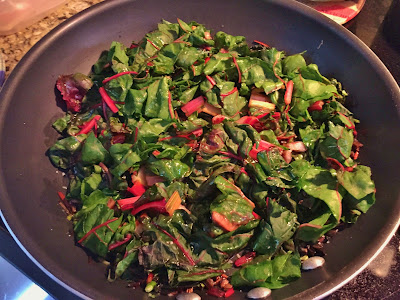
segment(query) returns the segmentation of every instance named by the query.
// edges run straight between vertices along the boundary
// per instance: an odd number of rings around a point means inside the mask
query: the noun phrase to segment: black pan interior
[[[92,64],[98,57],[101,51],[107,49],[114,39],[129,45],[133,40],[138,41],[147,32],[154,29],[157,23],[162,19],[173,21],[178,17],[186,21],[195,20],[216,31],[222,30],[235,35],[245,35],[249,41],[258,39],[292,54],[306,50],[308,58],[319,65],[322,73],[339,79],[349,93],[355,114],[363,124],[359,127],[360,139],[366,145],[361,153],[362,163],[371,165],[377,188],[377,204],[351,228],[340,234],[327,247],[327,262],[323,268],[305,274],[301,279],[272,294],[274,299],[288,298],[299,299],[312,298],[324,295],[345,282],[365,265],[390,237],[398,224],[400,207],[399,191],[400,183],[400,159],[397,153],[400,145],[400,124],[397,106],[400,102],[400,94],[398,86],[384,66],[370,50],[348,31],[308,8],[294,1],[274,0],[269,1],[179,0],[116,0],[105,2],[74,17],[53,31],[33,48],[15,69],[6,83],[0,96],[0,185],[1,213],[21,246],[50,275],[82,297],[97,299],[147,299],[142,291],[127,289],[124,283],[116,282],[111,284],[106,282],[104,265],[88,262],[86,254],[73,244],[73,239],[69,233],[71,227],[57,203],[57,193],[66,183],[61,173],[57,173],[45,155],[46,149],[58,138],[51,126],[52,122],[63,113],[55,101],[54,86],[57,75],[78,72],[88,73]],[[231,299],[245,299],[244,294],[236,293]]]

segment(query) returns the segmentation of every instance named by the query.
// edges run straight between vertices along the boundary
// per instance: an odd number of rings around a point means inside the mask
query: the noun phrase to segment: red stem
[[[181,110],[186,114],[184,115],[189,116],[202,108],[205,102],[204,97],[202,96],[200,96],[194,99],[193,99],[181,107]]]
[[[277,139],[278,141],[283,140],[288,140],[292,138],[294,138],[297,136],[295,135],[292,135],[288,136],[277,136]]]
[[[217,115],[213,117],[212,120],[212,124],[215,124],[213,125],[217,124],[222,123],[226,117],[222,115]]]
[[[127,235],[123,240],[119,241],[116,242],[110,245],[109,244],[108,250],[110,251],[115,248],[119,247],[119,246],[124,244],[131,240],[132,236],[131,234],[127,234]]]
[[[116,106],[114,102],[111,98],[107,93],[103,86],[99,88],[100,95],[101,95],[103,100],[111,110],[114,113],[118,112],[118,108]]]
[[[115,218],[108,220],[107,221],[103,223],[98,225],[87,232],[78,242],[80,244],[87,238],[92,234],[95,233],[96,230],[104,226],[106,226],[110,223],[114,222],[115,221],[119,219],[116,216]]]
[[[99,165],[102,169],[106,175],[110,185],[111,185],[112,181],[112,176],[109,170],[105,164],[101,162],[100,161]]]
[[[193,76],[196,76],[195,71],[195,66],[193,65],[191,65],[192,73],[193,71]]]
[[[314,111],[321,111],[323,108],[324,102],[321,100],[314,102],[309,108],[308,106],[308,110],[309,112]]]
[[[293,127],[293,125],[289,116],[288,112],[286,110],[285,115],[287,120],[290,127]]]
[[[139,129],[137,126],[135,129],[134,139],[134,143],[138,142],[137,141]]]
[[[151,271],[148,275],[147,280],[146,278],[146,283],[151,283],[149,282],[153,281],[154,275]]]
[[[220,289],[216,287],[212,287],[207,290],[207,294],[213,296],[220,298],[224,297],[225,293],[225,292]]]
[[[239,67],[235,56],[232,56],[233,60],[233,62],[235,65],[237,69],[238,73],[238,83],[241,83],[241,72]]]
[[[243,158],[239,156],[229,152],[223,151],[219,151],[220,154],[228,156],[228,157],[236,159],[242,161],[243,159]]]
[[[318,229],[321,229],[322,227],[323,226],[308,223],[304,223],[302,224],[298,227],[299,229],[303,227],[310,227]]]
[[[281,113],[279,112],[274,112],[276,113],[272,114],[272,117],[275,119],[279,119],[281,117]]]
[[[126,71],[119,73],[105,79],[104,79],[102,83],[104,84],[112,80],[124,75],[131,74],[137,75],[138,73],[134,71]]]
[[[244,264],[249,262],[254,259],[255,255],[256,257],[256,252],[249,252],[247,253],[241,257],[237,259],[234,263],[235,266],[238,267],[239,267]]]
[[[293,90],[293,82],[291,79],[286,85],[286,89],[284,97],[284,101],[286,105],[289,105],[291,103]]]
[[[122,211],[123,210],[127,210],[133,208],[135,203],[139,200],[140,196],[137,196],[133,197],[117,200],[117,202],[120,206]]]
[[[234,292],[235,292],[233,288],[231,288],[227,290],[224,295],[224,298],[227,298],[234,294]]]
[[[237,88],[235,86],[232,90],[226,93],[222,94],[220,94],[221,97],[225,97],[230,95],[236,92],[237,92]]]
[[[130,45],[130,49],[133,49],[139,47],[139,45],[134,43],[133,43]]]
[[[138,207],[133,209],[131,212],[132,215],[135,215],[140,212],[147,209],[154,208],[160,211],[161,212],[165,212],[165,205],[166,203],[164,198],[163,200],[155,201],[144,204]]]
[[[135,196],[141,196],[146,190],[145,186],[138,180],[134,182],[132,187],[128,187],[127,190],[127,191]]]
[[[160,50],[160,48],[154,44],[151,40],[147,39],[147,40],[152,46],[158,50]]]
[[[338,112],[336,113],[344,117],[351,125],[352,126],[348,126],[346,123],[345,126],[349,129],[355,129],[355,126],[347,116],[340,112]]]
[[[267,44],[257,40],[254,40],[253,42],[261,45],[265,47],[269,48],[271,47]]]
[[[208,75],[206,75],[206,79],[210,82],[212,86],[215,86],[216,84],[215,80],[210,76]]]
[[[333,163],[337,165],[337,167],[338,167],[343,171],[345,171],[345,167],[336,159],[329,157],[326,158],[326,159],[331,165],[334,169],[336,169],[333,165]]]
[[[72,208],[70,204],[66,199],[66,197],[62,192],[58,191],[57,193],[59,197],[61,202],[60,203],[60,207],[61,205],[63,209],[66,210],[66,213],[71,214],[73,214],[74,213]]]
[[[96,123],[101,117],[98,115],[97,115],[92,118],[92,119],[85,123],[81,129],[81,130],[75,135],[86,134],[91,131],[94,126],[98,123]]]

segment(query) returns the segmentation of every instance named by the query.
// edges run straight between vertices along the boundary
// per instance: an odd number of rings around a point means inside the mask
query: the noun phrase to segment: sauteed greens
[[[208,285],[210,295],[230,296],[234,288],[260,286],[277,289],[300,277],[301,257],[298,248],[316,243],[320,237],[342,223],[352,223],[375,202],[375,188],[369,167],[357,163],[361,145],[354,125],[358,122],[344,105],[346,94],[338,80],[323,77],[315,64],[307,64],[302,54],[289,55],[256,40],[250,48],[244,37],[218,32],[213,36],[204,26],[195,22],[186,23],[178,18],[178,23],[163,22],[139,42],[127,47],[118,42],[112,42],[110,49],[101,54],[90,75],[77,74],[60,76],[56,85],[67,105],[67,114],[52,125],[62,136],[48,151],[51,162],[69,175],[69,184],[66,196],[59,192],[62,205],[73,223],[76,242],[95,256],[109,262],[108,279],[123,278],[146,286],[146,292]],[[225,286],[210,283],[215,277],[224,279]]]

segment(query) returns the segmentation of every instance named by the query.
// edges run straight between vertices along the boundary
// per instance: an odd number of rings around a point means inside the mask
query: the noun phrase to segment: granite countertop
[[[46,17],[30,26],[13,34],[4,36],[0,36],[0,50],[4,60],[6,68],[6,77],[7,77],[26,52],[51,30],[64,21],[81,11],[95,4],[102,2],[103,0],[70,0],[68,1]]]
[[[369,265],[367,269],[345,286],[326,299],[382,299],[391,300],[400,299],[400,241],[398,232],[377,258]],[[79,12],[87,8],[105,0],[70,0],[43,19],[28,27],[13,34],[4,36],[0,36],[0,51],[6,64],[6,78],[18,62],[30,48],[52,29],[67,19]],[[382,60],[394,76],[398,83],[400,81],[400,52],[383,40],[382,25],[385,17],[391,6],[396,0],[385,0],[377,1],[367,0],[365,6],[358,17],[345,26],[354,33],[370,47]]]

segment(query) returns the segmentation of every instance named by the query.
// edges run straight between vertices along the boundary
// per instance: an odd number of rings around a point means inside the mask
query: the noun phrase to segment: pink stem
[[[104,226],[106,226],[110,223],[114,222],[115,221],[119,219],[116,216],[115,218],[108,220],[107,221],[103,223],[98,225],[87,232],[78,242],[80,244],[87,238],[92,234],[95,233],[96,230]]]
[[[124,75],[131,74],[137,75],[138,73],[134,71],[126,71],[119,73],[105,79],[104,79],[102,83],[104,84],[112,80]]]
[[[116,106],[114,102],[111,98],[107,93],[103,86],[99,88],[100,95],[101,95],[103,100],[111,110],[114,113],[118,112],[118,108]]]
[[[127,235],[123,240],[119,241],[116,242],[110,245],[109,244],[108,250],[110,251],[115,248],[119,247],[119,246],[124,244],[131,240],[132,236],[131,234],[127,234]]]

